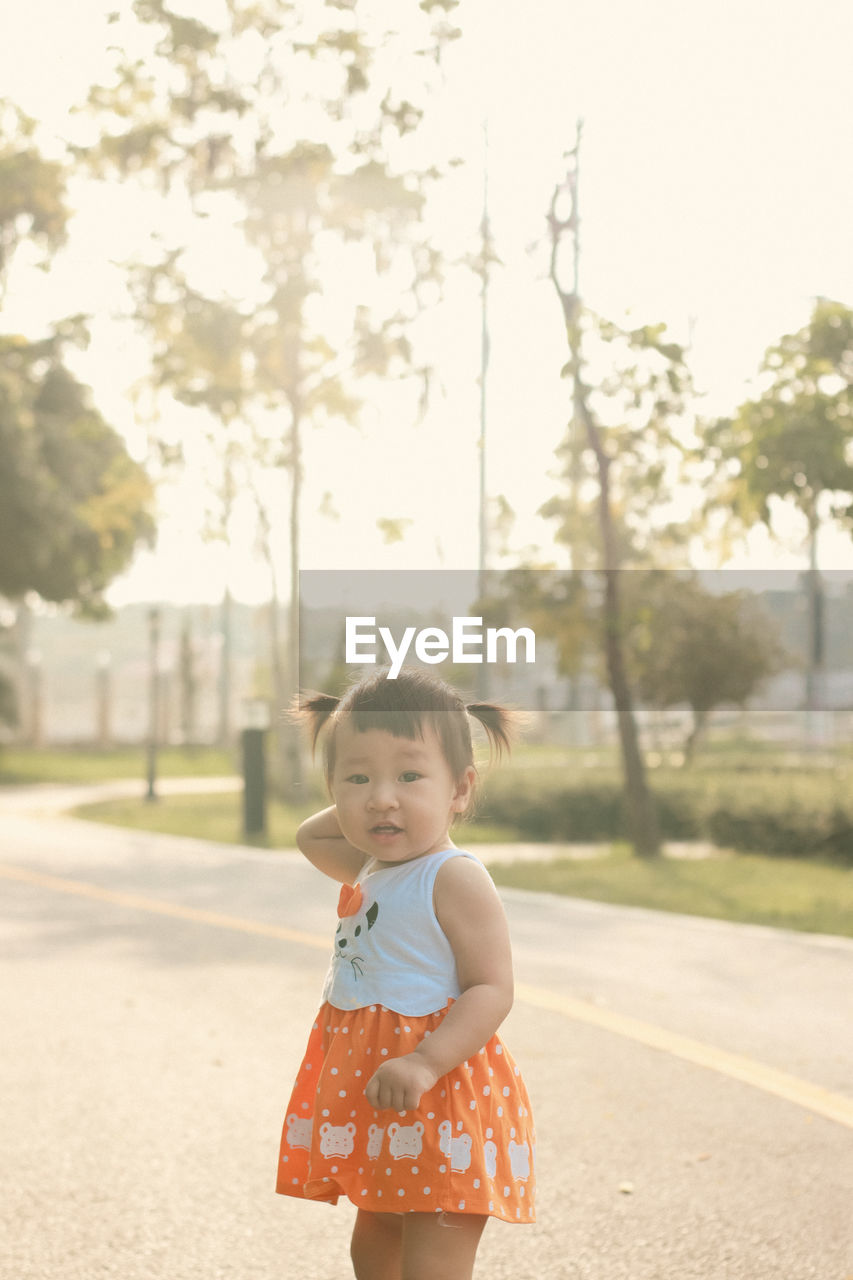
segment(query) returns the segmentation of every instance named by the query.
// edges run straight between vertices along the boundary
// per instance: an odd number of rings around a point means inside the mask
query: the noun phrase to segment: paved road
[[[117,831],[51,816],[30,817],[31,802],[0,794],[0,1003],[0,1101],[4,1150],[0,1170],[0,1275],[18,1280],[216,1280],[345,1280],[351,1210],[283,1201],[271,1193],[281,1117],[322,981],[336,890],[296,856]],[[540,1222],[530,1229],[491,1224],[484,1238],[477,1275],[502,1280],[853,1280],[853,943],[507,891],[521,993],[504,1032],[526,1072],[539,1123]]]

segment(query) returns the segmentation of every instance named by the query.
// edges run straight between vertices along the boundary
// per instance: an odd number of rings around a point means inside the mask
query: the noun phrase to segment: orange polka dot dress
[[[498,1035],[424,1094],[417,1108],[406,1112],[378,1111],[365,1100],[365,1086],[383,1060],[412,1052],[437,1027],[460,992],[452,952],[431,905],[437,871],[447,858],[472,855],[453,849],[401,864],[375,867],[363,875],[359,885],[342,888],[335,948],[320,1007],[285,1115],[279,1155],[277,1192],[335,1204],[342,1194],[358,1207],[375,1212],[447,1212],[489,1215],[512,1223],[535,1221],[534,1130],[529,1098],[518,1068]]]

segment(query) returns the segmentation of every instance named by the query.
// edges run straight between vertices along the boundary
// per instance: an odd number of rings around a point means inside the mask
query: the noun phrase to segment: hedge
[[[651,777],[663,840],[678,841],[707,841],[736,851],[829,860],[853,866],[853,796],[841,795],[832,778],[777,775],[667,775]],[[629,838],[621,781],[614,775],[596,779],[583,777],[567,781],[549,772],[540,776],[536,770],[512,771],[489,778],[476,815],[481,822],[514,828],[520,838],[535,842],[587,842],[624,840]]]

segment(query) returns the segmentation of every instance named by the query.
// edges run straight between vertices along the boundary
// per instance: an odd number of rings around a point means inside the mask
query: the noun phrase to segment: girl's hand
[[[377,1110],[406,1111],[417,1107],[423,1094],[433,1088],[439,1078],[435,1071],[415,1052],[408,1055],[390,1060],[382,1064],[370,1079],[365,1091],[366,1100]]]

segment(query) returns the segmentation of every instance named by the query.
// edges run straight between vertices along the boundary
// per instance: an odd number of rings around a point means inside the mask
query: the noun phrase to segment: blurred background
[[[746,0],[735,8],[546,0],[525,9],[477,0],[196,0],[34,1],[7,18],[0,56],[0,768],[8,780],[66,774],[88,754],[99,777],[124,753],[176,750],[174,771],[237,771],[241,731],[269,722],[269,782],[284,800],[302,796],[307,764],[281,713],[303,683],[328,687],[345,680],[336,626],[305,614],[300,656],[299,573],[474,573],[469,612],[538,631],[536,672],[477,672],[476,693],[513,699],[533,712],[529,741],[559,782],[612,772],[626,812],[613,829],[571,816],[529,821],[533,839],[630,836],[638,853],[657,851],[661,834],[708,837],[709,815],[668,817],[664,781],[699,773],[742,787],[745,768],[790,773],[818,788],[784,836],[737,836],[802,854],[804,830],[818,821],[825,852],[853,854],[848,767],[853,739],[853,281],[848,74],[853,15],[845,3]],[[659,778],[656,823],[651,823],[648,772]]]

